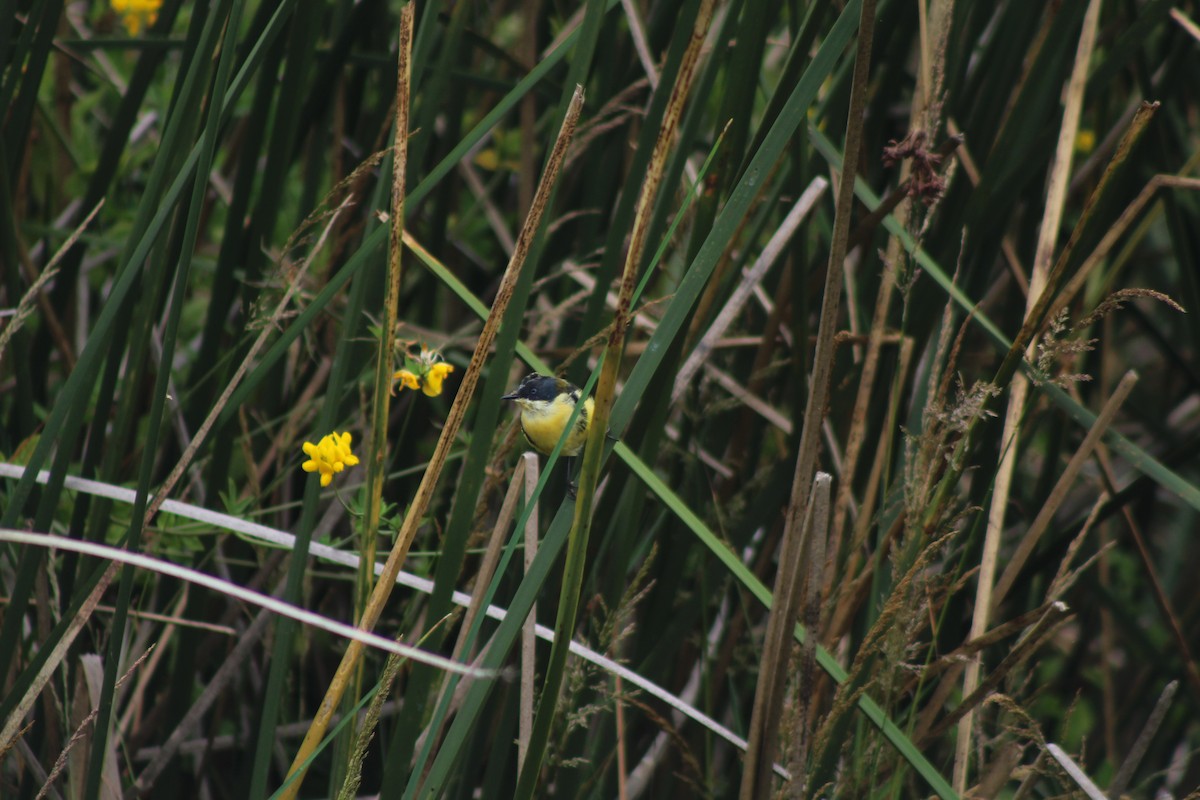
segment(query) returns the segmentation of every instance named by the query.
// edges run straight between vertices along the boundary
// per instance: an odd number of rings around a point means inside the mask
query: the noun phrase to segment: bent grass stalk
[[[1026,317],[1031,316],[1047,288],[1047,278],[1059,234],[1076,134],[1082,109],[1083,95],[1099,22],[1099,0],[1090,0],[1078,44],[1044,210],[1026,302]],[[1001,438],[1004,445],[995,477],[978,579],[973,618],[968,638],[976,638],[984,634],[990,622],[1001,535],[1020,443],[1020,430],[1030,383],[1022,373],[1013,375]],[[974,715],[969,709],[958,731],[954,775],[955,788],[960,792],[967,790]],[[963,678],[963,695],[970,696],[978,685],[983,662],[981,656],[975,656],[966,666]],[[1032,357],[1034,342],[1031,338],[1026,350],[1026,358]]]

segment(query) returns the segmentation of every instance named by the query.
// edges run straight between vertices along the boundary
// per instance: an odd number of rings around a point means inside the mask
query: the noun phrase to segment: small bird
[[[549,455],[562,437],[564,429],[583,393],[580,389],[562,378],[532,373],[524,378],[513,392],[501,398],[515,401],[521,408],[521,421],[522,429],[531,446],[540,452]],[[562,455],[566,457],[576,457],[582,450],[595,403],[589,396],[576,419],[574,425],[563,446]]]
[[[530,445],[539,452],[549,455],[558,443],[570,418],[581,398],[582,390],[562,378],[532,373],[524,378],[513,392],[501,398],[515,401],[521,408],[520,422],[523,432]],[[583,402],[583,406],[565,440],[561,453],[567,460],[576,457],[583,449],[594,407],[594,400],[589,396]],[[573,496],[573,485],[570,481],[570,462],[567,462],[568,478],[568,492]]]

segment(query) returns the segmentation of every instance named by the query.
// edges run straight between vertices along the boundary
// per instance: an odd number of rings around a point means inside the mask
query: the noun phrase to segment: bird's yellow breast
[[[521,406],[521,425],[526,438],[533,447],[544,454],[550,454],[559,441],[576,405],[567,394],[561,394],[552,401],[520,399],[516,400]],[[566,457],[576,457],[583,448],[594,405],[593,399],[588,397],[563,445],[562,455]]]

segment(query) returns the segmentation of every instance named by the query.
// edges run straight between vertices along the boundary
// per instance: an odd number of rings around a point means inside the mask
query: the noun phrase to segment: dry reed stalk
[[[754,289],[777,260],[793,236],[827,188],[828,182],[818,175],[809,185],[797,200],[774,233],[753,265],[745,274],[713,322],[698,342],[677,374],[671,397],[671,404],[677,403],[700,367],[707,362],[716,342],[724,336],[746,305]]]
[[[1122,797],[1137,768],[1146,754],[1151,741],[1161,725],[1170,709],[1179,686],[1178,680],[1173,680],[1166,685],[1137,738],[1109,785],[1108,794],[1110,798]]]
[[[1067,91],[1066,105],[1047,191],[1046,209],[1039,235],[1026,307],[1026,321],[1032,319],[1045,291],[1049,295],[1056,287],[1050,285],[1049,272],[1058,238],[1088,70],[1097,35],[1100,6],[1099,0],[1090,0],[1077,47],[1075,61]],[[1001,535],[1019,448],[1020,423],[1024,413],[1029,382],[1018,372],[1013,379],[1001,438],[1002,452],[988,514],[973,617],[969,638],[977,638],[987,630],[993,605],[992,597]],[[957,732],[953,786],[960,794],[966,791],[974,720],[972,713],[968,711]],[[964,673],[963,695],[968,697],[977,690],[982,663],[978,656],[969,662]],[[1032,354],[1033,341],[1031,336],[1025,353]]]
[[[752,800],[766,796],[770,791],[771,774],[779,737],[779,722],[782,715],[792,650],[793,634],[800,612],[800,597],[803,584],[802,564],[814,535],[824,539],[828,522],[832,477],[825,473],[817,473],[806,505],[808,513],[801,519],[789,511],[783,537],[769,615],[753,705],[740,792],[740,800]],[[812,737],[804,736],[805,750]],[[793,778],[803,782],[803,778],[793,773]]]
[[[831,381],[836,331],[839,316],[844,264],[848,251],[856,169],[861,157],[867,85],[874,34],[876,2],[865,0],[861,7],[846,132],[842,174],[837,182],[835,219],[826,271],[821,311],[803,427],[799,444],[785,529],[802,529],[798,522],[807,518],[810,506],[810,490],[816,471],[820,438]],[[752,723],[751,740],[747,755],[740,796],[744,800],[764,796],[767,789],[764,762],[758,754],[767,750],[762,742],[756,744],[755,739],[771,735]],[[800,544],[794,536],[784,540],[779,559],[784,568],[799,557],[790,549]],[[756,693],[756,708],[761,693]]]
[[[817,502],[815,515],[818,519],[811,527],[807,550],[807,574],[804,586],[802,619],[807,635],[800,648],[795,686],[795,709],[796,739],[788,765],[793,784],[788,788],[789,796],[795,800],[805,797],[808,787],[808,759],[816,728],[817,688],[821,680],[816,661],[821,610],[825,556],[829,531],[828,525],[830,510],[829,486],[827,481]],[[818,481],[825,474],[819,472]]]

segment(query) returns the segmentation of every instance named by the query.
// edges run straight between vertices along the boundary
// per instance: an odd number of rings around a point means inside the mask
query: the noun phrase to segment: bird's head
[[[522,405],[526,405],[540,402],[545,403],[551,402],[561,394],[570,392],[571,387],[565,380],[551,376],[547,376],[536,373],[531,373],[521,380],[517,388],[501,398],[515,401]]]

